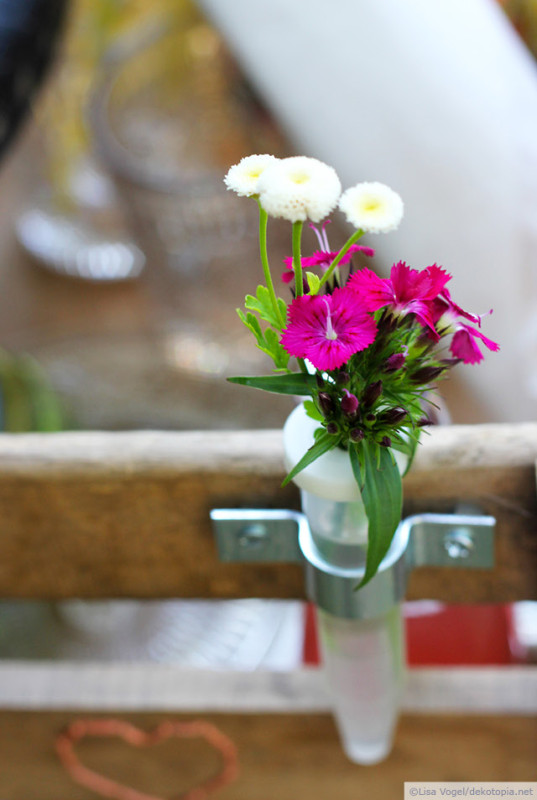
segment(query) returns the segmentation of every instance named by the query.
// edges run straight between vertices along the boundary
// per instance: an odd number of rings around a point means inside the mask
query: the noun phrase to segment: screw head
[[[474,549],[474,542],[471,535],[467,531],[461,530],[454,530],[444,536],[444,547],[449,557],[455,560],[466,559],[471,555]]]
[[[262,547],[268,536],[268,530],[265,524],[261,523],[252,523],[241,529],[238,534],[238,543],[240,547],[251,549]]]

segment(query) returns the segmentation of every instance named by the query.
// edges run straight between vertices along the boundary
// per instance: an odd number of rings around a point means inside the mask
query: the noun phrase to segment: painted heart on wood
[[[126,785],[115,781],[83,765],[75,752],[75,745],[86,737],[115,737],[136,748],[149,748],[172,738],[203,738],[222,755],[222,767],[220,772],[180,795],[181,800],[203,800],[210,794],[234,781],[238,774],[238,761],[236,748],[233,742],[213,725],[203,721],[181,722],[163,722],[151,731],[145,731],[127,722],[114,719],[81,719],[72,723],[57,738],[56,749],[61,762],[75,782],[88,788],[103,797],[119,800],[164,800],[164,798],[140,792]]]

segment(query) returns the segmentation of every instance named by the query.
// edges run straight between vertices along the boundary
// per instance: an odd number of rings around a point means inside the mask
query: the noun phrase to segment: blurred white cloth
[[[436,261],[453,274],[452,295],[464,308],[480,314],[493,306],[496,312],[484,322],[484,333],[501,344],[501,353],[488,354],[480,366],[458,368],[483,404],[483,420],[511,421],[536,419],[537,377],[537,66],[494,0],[334,0],[329,5],[321,0],[197,0],[210,19],[219,27],[269,108],[280,121],[298,151],[324,160],[336,168],[345,187],[363,180],[381,180],[399,192],[405,201],[405,218],[397,233],[367,238],[387,267],[400,258],[417,269]]]

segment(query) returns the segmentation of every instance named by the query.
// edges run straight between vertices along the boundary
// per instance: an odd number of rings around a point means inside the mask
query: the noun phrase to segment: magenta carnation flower
[[[478,315],[465,311],[452,300],[449,290],[446,288],[443,289],[430,305],[433,318],[436,324],[442,318],[446,324],[460,316],[480,326],[481,320],[486,314]],[[491,309],[488,314],[492,313]]]
[[[432,265],[421,271],[409,268],[403,261],[392,266],[389,279],[383,279],[367,268],[363,269],[351,276],[347,284],[348,288],[356,292],[364,302],[368,310],[375,311],[383,307],[388,307],[397,315],[414,314],[420,323],[429,329],[432,338],[439,340],[435,327],[430,304],[444,288],[452,276],[436,265]]]
[[[288,309],[288,324],[282,334],[281,343],[289,354],[298,358],[308,359],[315,368],[321,371],[329,371],[342,366],[356,353],[366,348],[374,341],[376,334],[376,325],[365,306],[356,295],[345,288],[337,289],[330,295],[315,296],[307,295],[295,298]]]
[[[481,341],[490,350],[495,352],[500,349],[499,345],[485,336],[476,328],[471,326],[466,322],[462,322],[460,318],[471,321],[480,327],[482,318],[488,314],[479,315],[465,311],[453,301],[448,290],[444,288],[437,298],[432,301],[430,307],[433,320],[440,331],[440,335],[454,334],[449,348],[452,354],[467,364],[475,364],[481,362],[484,357],[476,339]],[[492,310],[487,313],[491,314]]]
[[[477,329],[470,326],[465,323],[459,322],[457,325],[457,329],[452,339],[450,347],[450,351],[456,358],[460,358],[465,364],[475,364],[481,362],[484,358],[483,354],[478,345],[476,339],[481,340],[486,347],[493,352],[497,352],[500,348],[498,344],[486,337]]]
[[[339,251],[325,251],[319,250],[314,252],[312,256],[301,258],[301,264],[303,269],[321,267],[321,272],[325,272],[339,253]],[[372,257],[374,254],[374,249],[366,246],[352,245],[338,263],[340,267],[348,263],[356,252],[362,252],[367,256]],[[282,275],[282,282],[289,283],[294,279],[293,258],[289,257],[284,259],[284,263],[287,269]]]

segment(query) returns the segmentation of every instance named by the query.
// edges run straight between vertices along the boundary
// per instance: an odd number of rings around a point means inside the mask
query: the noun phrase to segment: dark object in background
[[[51,61],[62,26],[69,0],[0,0],[0,158],[2,158],[24,119],[29,108],[31,100],[39,87]]]

